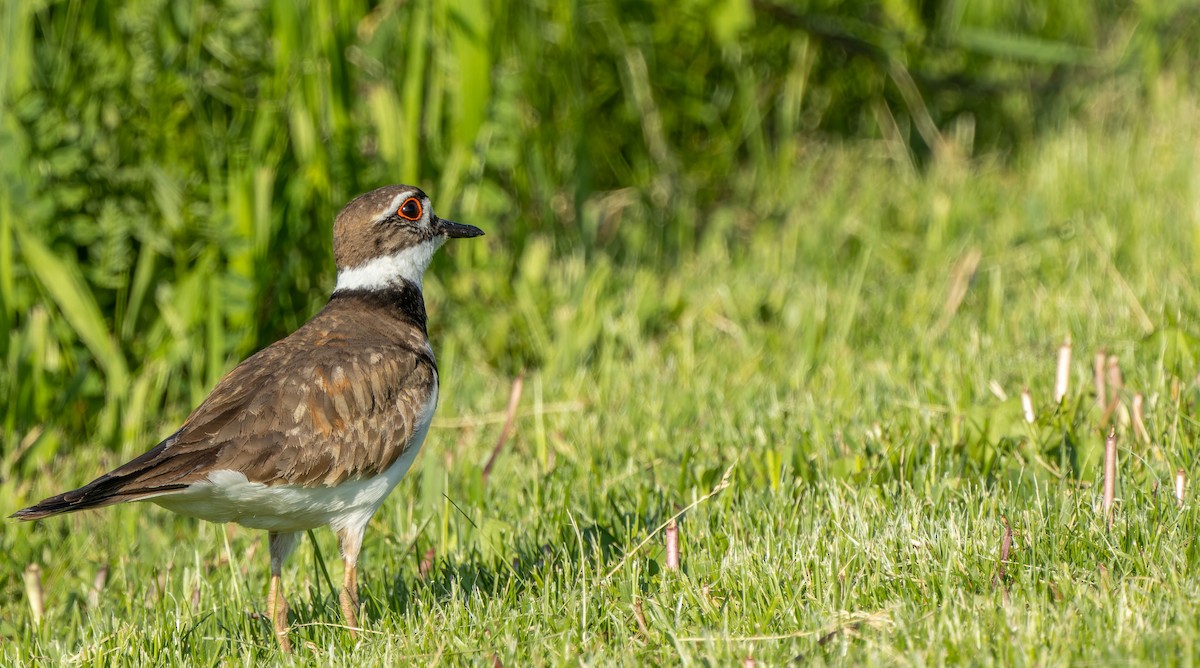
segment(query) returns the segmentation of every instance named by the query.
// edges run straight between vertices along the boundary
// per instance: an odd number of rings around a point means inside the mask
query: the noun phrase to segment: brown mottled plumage
[[[425,338],[424,323],[407,322],[394,311],[361,295],[335,296],[322,311],[293,334],[253,355],[229,373],[174,434],[150,451],[80,489],[44,501],[42,515],[149,497],[205,480],[210,471],[226,469],[242,472],[251,483],[308,485],[336,485],[349,479],[380,475],[407,448],[420,405],[436,381],[436,365]],[[22,520],[34,513],[23,511]]]
[[[250,357],[225,376],[176,432],[146,453],[78,489],[54,496],[12,515],[23,521],[126,501],[149,500],[180,513],[219,522],[232,521],[271,531],[271,614],[281,646],[290,652],[280,568],[303,530],[329,525],[337,532],[347,567],[341,605],[351,627],[356,627],[357,588],[356,565],[364,528],[383,500],[407,470],[423,440],[437,402],[438,378],[436,363],[428,341],[420,278],[434,252],[447,238],[479,236],[480,229],[436,218],[424,193],[410,186],[388,186],[354,198],[337,217],[334,228],[335,257],[339,271],[338,285],[326,307],[293,334]]]

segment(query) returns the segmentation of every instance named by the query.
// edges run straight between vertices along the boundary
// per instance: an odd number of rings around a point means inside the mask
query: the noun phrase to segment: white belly
[[[241,472],[230,470],[211,471],[206,482],[194,484],[182,492],[151,498],[153,502],[177,513],[216,522],[235,522],[248,527],[279,532],[301,531],[329,525],[336,531],[347,527],[358,528],[366,525],[388,495],[410,468],[424,441],[437,404],[438,393],[435,379],[434,389],[422,413],[408,448],[386,471],[373,477],[346,481],[336,486],[269,485],[250,481]]]

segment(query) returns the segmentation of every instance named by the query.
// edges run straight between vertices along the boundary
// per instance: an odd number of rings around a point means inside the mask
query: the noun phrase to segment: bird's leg
[[[291,654],[291,646],[287,631],[287,621],[288,607],[280,583],[280,574],[273,569],[270,580],[269,603],[269,615],[272,620],[274,630],[283,653]]]
[[[269,532],[270,570],[271,574],[268,605],[269,613],[273,623],[273,628],[281,648],[284,653],[290,654],[292,650],[288,632],[288,607],[281,583],[281,572],[283,563],[294,549],[298,538],[298,533],[285,533]]]
[[[357,637],[358,624],[357,617],[357,610],[359,605],[357,575],[357,564],[365,527],[361,528],[344,528],[338,531],[339,546],[343,558],[344,568],[343,586],[340,597],[341,608],[352,637]]]

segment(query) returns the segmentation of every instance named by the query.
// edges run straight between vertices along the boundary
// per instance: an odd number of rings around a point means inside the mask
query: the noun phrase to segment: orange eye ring
[[[416,197],[410,197],[404,201],[397,210],[397,215],[409,221],[417,221],[422,217],[423,209],[421,202]]]

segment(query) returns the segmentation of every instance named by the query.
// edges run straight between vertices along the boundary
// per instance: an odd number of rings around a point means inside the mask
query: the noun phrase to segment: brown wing
[[[397,330],[395,322],[376,322],[326,310],[293,334],[247,359],[222,379],[206,400],[193,412],[178,431],[151,450],[84,487],[49,499],[13,515],[21,519],[35,519],[53,514],[153,496],[180,489],[206,478],[210,471],[229,469],[244,473],[250,481],[269,484],[334,485],[351,478],[368,477],[386,470],[408,446],[421,412],[437,384],[436,367],[422,332]]]
[[[210,471],[228,469],[244,473],[249,480],[268,484],[335,485],[350,478],[368,477],[386,470],[407,447],[420,413],[437,380],[429,355],[399,343],[347,339],[313,346],[303,345],[294,353],[289,348],[263,350],[263,360],[252,359],[235,369],[185,422],[164,454],[170,458],[140,478],[151,484],[201,479]]]

